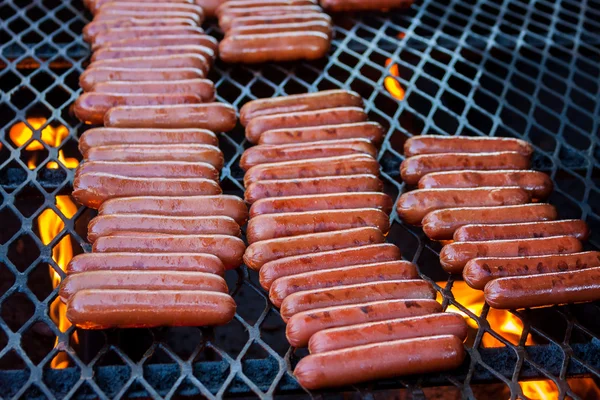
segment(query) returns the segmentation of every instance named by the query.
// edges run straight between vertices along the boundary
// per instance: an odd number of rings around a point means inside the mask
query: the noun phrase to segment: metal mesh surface
[[[49,316],[49,307],[56,300],[47,265],[64,275],[51,255],[67,236],[72,241],[75,254],[90,249],[85,240],[87,223],[95,212],[81,207],[68,219],[56,205],[56,195],[69,193],[74,172],[60,163],[56,169],[47,168],[59,158],[82,158],[77,150],[77,138],[85,129],[68,111],[79,92],[78,79],[90,55],[79,34],[89,17],[79,1],[39,0],[4,0],[0,2],[0,92],[0,125],[4,133],[0,140],[0,395],[5,398],[88,398],[250,395],[305,394],[291,375],[292,366],[305,353],[288,348],[278,311],[270,306],[254,272],[243,269],[226,276],[239,310],[234,321],[216,329],[174,328],[76,332],[72,327],[62,332]],[[381,14],[341,15],[335,17],[335,38],[329,58],[320,61],[251,67],[217,64],[210,77],[216,83],[219,99],[238,108],[250,99],[343,87],[362,94],[370,117],[389,129],[379,157],[386,191],[395,198],[405,189],[398,172],[404,140],[413,135],[428,134],[509,136],[526,139],[535,145],[533,168],[550,173],[556,188],[549,201],[557,207],[561,218],[585,218],[593,232],[587,248],[600,249],[600,149],[599,145],[600,95],[600,1],[570,0],[422,1],[405,10]],[[559,397],[585,398],[585,394],[569,386],[566,377],[585,375],[600,380],[600,308],[597,303],[512,312],[525,329],[513,335],[490,328],[495,311],[488,308],[469,310],[462,282],[442,271],[437,257],[441,246],[426,239],[421,230],[402,224],[394,212],[389,241],[399,245],[406,259],[416,261],[423,277],[436,285],[445,306],[455,307],[470,316],[469,357],[460,370],[358,386],[347,390],[358,396],[369,396],[378,390],[404,388],[415,398],[428,397],[428,386],[444,386],[459,397],[479,397],[481,382],[502,398],[524,397],[518,382],[529,378],[550,379],[559,391]],[[242,196],[243,173],[237,162],[247,145],[242,126],[220,138],[227,162],[221,179],[224,192]],[[38,227],[41,214],[50,207],[65,225],[46,246]],[[47,119],[26,142],[14,141],[9,128],[32,117]],[[33,145],[47,127],[67,126],[69,134],[51,144]],[[51,361],[60,353],[68,357],[68,369],[51,369]],[[397,99],[385,87],[397,94],[404,89],[404,100]],[[220,37],[218,29],[211,26],[208,32]]]

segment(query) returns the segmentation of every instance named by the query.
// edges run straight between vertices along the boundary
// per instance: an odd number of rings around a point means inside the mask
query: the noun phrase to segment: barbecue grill
[[[239,310],[229,325],[212,329],[178,328],[84,331],[69,327],[58,303],[56,286],[71,255],[90,250],[85,238],[86,226],[95,213],[69,201],[74,169],[80,159],[76,140],[86,128],[68,112],[79,93],[78,80],[90,54],[80,32],[90,18],[80,1],[36,0],[5,0],[0,2],[0,89],[2,93],[0,108],[0,303],[0,395],[4,398],[218,397],[228,395],[269,397],[276,395],[306,395],[290,373],[305,351],[290,349],[285,339],[285,326],[258,283],[257,274],[244,268],[226,276]],[[351,89],[363,96],[370,118],[389,129],[379,156],[386,192],[395,198],[405,189],[398,172],[404,140],[417,134],[479,135],[519,137],[535,144],[533,168],[549,173],[556,187],[548,202],[556,205],[561,218],[584,218],[592,230],[588,251],[600,247],[600,0],[422,0],[403,11],[334,16],[335,38],[329,57],[320,61],[250,67],[217,63],[209,78],[216,83],[218,99],[239,108],[251,99],[337,88]],[[481,295],[441,270],[438,259],[439,244],[427,240],[420,229],[402,224],[394,211],[389,241],[399,246],[405,258],[419,265],[421,276],[434,284],[445,307],[464,313],[469,320],[468,359],[459,370],[379,382],[343,389],[355,397],[391,396],[413,398],[528,398],[541,388],[553,398],[595,399],[600,397],[600,304],[595,303],[510,312],[492,310],[481,302]],[[242,126],[219,138],[227,162],[221,176],[224,192],[243,196],[243,172],[237,164],[246,144]],[[222,34],[215,25],[205,24],[208,32],[220,38]],[[519,383],[529,380],[541,381],[531,385]]]

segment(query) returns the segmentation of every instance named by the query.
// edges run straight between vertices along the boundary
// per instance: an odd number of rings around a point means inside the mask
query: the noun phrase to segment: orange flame
[[[389,93],[395,98],[400,101],[404,100],[405,96],[405,91],[399,81],[395,78],[400,77],[399,68],[397,64],[393,64],[389,69],[389,71],[392,76],[388,76],[384,78],[384,86]],[[405,35],[405,32],[401,32],[396,36],[400,39],[404,39]],[[388,67],[392,63],[392,59],[387,59],[384,66]]]
[[[551,380],[540,380],[538,381],[530,381],[518,382],[521,388],[524,395],[531,400],[553,400],[558,398],[559,392],[557,388]]]

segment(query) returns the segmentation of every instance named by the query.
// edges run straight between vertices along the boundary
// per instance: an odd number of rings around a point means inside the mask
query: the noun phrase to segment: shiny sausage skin
[[[446,153],[472,153],[511,152],[517,152],[525,156],[529,157],[533,154],[533,149],[530,143],[520,139],[497,137],[467,137],[453,136],[431,135],[421,135],[409,138],[404,145],[404,155],[408,157],[423,154]]]
[[[211,131],[204,129],[164,129],[160,130],[154,129],[127,129],[105,128],[94,128],[85,131],[79,140],[79,150],[84,154],[92,147],[116,145],[139,144],[152,144],[159,145],[176,143],[181,145],[186,144],[205,144],[217,146],[218,142],[217,136]]]
[[[514,205],[529,203],[531,199],[528,193],[519,187],[507,187],[503,188],[485,187],[480,188],[450,189],[420,189],[407,192],[401,195],[397,204],[397,211],[400,218],[407,223],[414,225],[420,225],[422,220],[429,212],[440,209],[462,207],[480,207]]]
[[[244,263],[250,268],[258,271],[267,262],[282,258],[346,248],[385,242],[385,238],[381,231],[375,228],[370,227],[360,228],[330,232],[312,234],[292,237],[272,239],[251,244],[246,250],[244,257]]]
[[[359,138],[367,139],[377,146],[379,146],[383,140],[385,133],[384,128],[379,124],[375,122],[359,122],[355,123],[332,125],[328,125],[291,129],[275,129],[264,132],[260,135],[259,144],[285,144],[331,140],[337,140]]]
[[[67,266],[66,271],[67,275],[93,271],[180,271],[201,272],[223,276],[225,272],[225,268],[221,260],[216,256],[211,254],[193,253],[113,253],[109,254],[97,253],[84,253],[73,257]]]
[[[346,11],[360,11],[377,10],[384,11],[393,8],[400,8],[409,7],[413,2],[413,0],[336,0],[321,0],[320,3],[323,8],[329,11],[335,12]]]
[[[97,13],[94,17],[94,21],[102,22],[109,21],[132,18],[137,19],[149,19],[153,20],[161,18],[170,19],[190,19],[194,21],[196,25],[201,25],[202,21],[199,15],[194,13],[177,11],[151,11],[129,10],[106,10],[101,13]]]
[[[105,201],[112,198],[138,196],[150,196],[154,195],[173,196],[214,195],[223,193],[218,183],[212,180],[200,178],[175,179],[169,178],[136,178],[100,173],[88,173],[78,176],[73,183],[73,198],[81,204],[96,209]]]
[[[270,145],[257,145],[246,150],[243,154],[240,160],[240,167],[245,170],[263,164],[267,164],[271,165],[275,163],[299,160],[306,160],[357,154],[365,154],[374,158],[377,154],[377,149],[367,139],[344,139],[346,140],[314,142],[298,144]]]
[[[240,227],[232,218],[224,216],[204,216],[198,217],[145,215],[143,214],[114,214],[112,215],[100,215],[92,219],[88,226],[88,241],[94,243],[99,237],[117,235],[121,232],[162,233],[181,235],[189,234],[194,235],[202,235],[217,234],[241,237]]]
[[[105,126],[110,127],[135,128],[159,128],[163,129],[182,128],[196,128],[207,129],[214,132],[226,132],[231,130],[235,127],[237,118],[234,109],[229,105],[221,103],[205,103],[193,105],[173,106],[127,107],[116,107],[110,110],[105,116]]]
[[[464,318],[460,314],[448,312],[421,316],[395,319],[329,329],[315,333],[311,338],[308,345],[310,353],[314,354],[375,343],[387,342],[395,340],[434,336],[439,335],[452,335],[464,341],[468,333],[468,328]]]
[[[160,105],[190,104],[201,103],[202,99],[199,96],[192,93],[176,94],[131,94],[86,92],[80,95],[74,104],[73,109],[74,115],[81,121],[88,124],[102,124],[106,113],[110,108],[118,106],[137,106]]]
[[[174,81],[190,79],[200,79],[205,77],[203,70],[192,68],[125,68],[103,67],[89,68],[81,74],[79,81],[80,87],[87,92],[92,91],[95,85],[102,82],[115,81],[142,82],[145,81]]]
[[[244,17],[257,16],[272,16],[303,13],[322,13],[322,9],[317,5],[301,5],[297,6],[293,5],[287,6],[281,6],[275,7],[267,5],[268,6],[241,8],[233,8],[227,10],[219,16],[219,25],[222,30],[226,31],[230,29],[234,20]]]
[[[77,292],[69,301],[66,314],[67,318],[72,324],[84,329],[131,328],[166,326],[194,326],[221,325],[230,322],[235,315],[236,305],[232,297],[223,293],[192,290],[170,290],[150,291],[91,289]]]
[[[450,240],[456,230],[465,225],[476,224],[503,224],[529,222],[535,222],[555,220],[557,217],[557,212],[553,205],[547,204],[527,204],[523,205],[489,207],[454,208],[434,211],[425,216],[422,221],[423,230],[430,239],[437,240]]]
[[[530,161],[528,157],[516,152],[494,152],[492,153],[475,153],[471,154],[463,153],[454,153],[426,154],[410,157],[404,160],[400,167],[401,176],[404,182],[411,185],[416,185],[422,177],[429,173],[445,171],[474,170],[525,170],[530,168]]]
[[[87,68],[99,68],[103,67],[124,68],[144,68],[148,69],[159,68],[193,68],[200,69],[206,75],[208,74],[211,64],[204,55],[196,53],[189,53],[187,54],[180,54],[164,56],[125,57],[125,58],[100,60],[91,63]],[[96,86],[93,90],[96,91]]]
[[[362,193],[339,193],[319,195],[297,196],[270,198],[262,199],[252,204],[249,214],[251,218],[255,217],[259,215],[285,213],[294,213],[311,211],[332,210],[350,209],[371,208],[380,210],[389,215],[393,205],[393,201],[390,196],[384,193],[370,192]]]
[[[471,286],[478,289],[483,289],[488,282],[500,278],[531,275],[572,271],[591,268],[600,267],[600,252],[596,251],[577,253],[567,254],[557,254],[527,257],[527,256],[504,258],[497,258],[491,257],[474,259],[468,262],[463,271],[463,275],[466,282]]]
[[[270,239],[350,229],[370,226],[378,229],[386,235],[389,230],[390,224],[388,215],[379,210],[371,208],[349,210],[328,210],[293,213],[270,214],[262,215],[250,219],[246,232],[248,243],[252,243]]]
[[[293,315],[304,311],[342,305],[385,300],[400,299],[435,299],[436,293],[431,284],[423,280],[417,279],[413,280],[395,280],[365,283],[297,292],[286,297],[282,303],[280,310],[282,318],[286,323]]]
[[[94,86],[93,91],[100,93],[113,93],[136,94],[150,93],[159,94],[176,94],[191,93],[200,97],[200,103],[213,102],[215,99],[215,88],[213,82],[207,79],[185,79],[187,80],[170,81],[166,84],[161,81],[130,82],[124,81],[114,81],[98,83]]]
[[[218,42],[211,36],[205,34],[201,35],[196,34],[194,35],[163,35],[151,37],[145,37],[133,39],[123,39],[107,43],[104,47],[113,49],[124,48],[136,48],[145,47],[150,48],[150,50],[161,47],[176,46],[200,46],[208,48],[215,53],[218,51]]]
[[[228,293],[228,288],[224,279],[217,275],[198,272],[176,271],[91,271],[68,276],[61,282],[59,294],[61,301],[66,303],[72,295],[81,290],[94,289],[154,290],[198,290],[212,292]]]
[[[127,39],[165,35],[174,35],[203,34],[204,30],[198,26],[180,25],[176,25],[172,26],[131,27],[121,28],[115,28],[96,34],[91,41],[92,49],[96,50],[100,47],[108,43],[123,39]]]
[[[110,30],[124,28],[147,27],[157,27],[192,26],[197,26],[196,22],[192,19],[184,18],[154,19],[147,19],[126,18],[125,19],[98,21],[93,21],[87,24],[83,29],[83,37],[86,42],[90,42],[99,34]]]
[[[295,369],[294,374],[299,383],[306,389],[311,390],[323,388],[344,386],[367,381],[409,375],[437,372],[457,368],[462,364],[466,354],[461,340],[455,336],[449,335],[442,335],[422,338],[407,339],[376,343],[328,352],[310,355],[300,360]]]
[[[105,60],[132,58],[170,56],[190,54],[198,54],[203,56],[212,64],[216,56],[216,51],[206,46],[192,45],[169,45],[160,47],[103,47],[94,52],[91,57],[91,61],[94,62]]]
[[[355,92],[336,89],[311,93],[253,100],[245,104],[240,111],[240,122],[244,127],[255,117],[278,114],[286,114],[296,112],[302,112],[319,110],[331,108],[348,107],[364,107],[363,99]]]
[[[120,0],[84,0],[84,5],[85,3],[93,14],[103,5],[107,3],[111,3],[115,1],[122,1]],[[160,3],[181,3],[194,4],[194,0],[161,0]],[[156,3],[156,0],[135,0],[136,3],[147,4]],[[130,2],[125,0],[124,2]]]
[[[165,1],[151,2],[140,2],[132,0],[130,1],[110,1],[103,4],[95,9],[95,15],[107,12],[111,12],[119,10],[127,11],[128,10],[136,11],[153,12],[157,11],[162,12],[188,12],[197,14],[203,21],[203,11],[201,7],[195,4],[182,3],[176,2]]]
[[[79,165],[75,173],[75,177],[89,173],[103,173],[128,177],[163,178],[199,178],[210,179],[218,182],[219,178],[219,171],[211,165],[203,162],[154,161],[146,162],[131,162],[95,161],[89,161]]]
[[[458,241],[480,241],[495,240],[518,239],[535,238],[557,236],[573,236],[580,240],[585,241],[589,236],[589,226],[582,220],[561,220],[557,221],[550,221],[512,224],[493,224],[465,225],[456,230],[453,236],[453,240]]]
[[[314,20],[310,21],[293,23],[255,25],[240,26],[235,28],[230,28],[226,33],[226,37],[231,37],[243,35],[255,35],[270,34],[288,32],[320,32],[331,38],[333,28],[329,22],[322,20]]]
[[[390,262],[366,264],[350,266],[332,269],[321,270],[283,277],[279,278],[272,283],[269,292],[269,297],[271,301],[276,307],[280,307],[285,298],[294,293],[304,291],[342,286],[376,282],[384,280],[397,280],[418,279],[418,274],[415,265],[406,261],[390,261]]]
[[[380,165],[373,157],[367,154],[351,154],[340,156],[288,161],[272,163],[265,163],[249,168],[244,176],[244,186],[248,186],[256,181],[269,180],[308,178],[349,175],[366,174],[379,176]]]
[[[600,269],[599,267],[584,270],[543,274],[532,276],[515,277],[498,279],[491,282],[485,287],[485,299],[492,307],[500,309],[512,309],[528,307],[536,307],[556,304],[595,301],[600,300]]]
[[[128,252],[141,252],[156,253],[173,252],[206,253],[215,255],[220,258],[227,270],[236,268],[241,265],[245,248],[245,244],[240,238],[226,235],[153,235],[149,234],[140,236],[121,236],[117,235],[104,237],[99,238],[93,245],[93,251],[103,253]]]
[[[300,128],[348,123],[365,122],[369,118],[361,107],[342,107],[328,109],[282,114],[268,115],[256,117],[249,121],[246,127],[246,137],[250,143],[258,143],[261,135],[268,130],[281,129]]]
[[[429,173],[421,178],[418,183],[418,187],[422,189],[427,188],[465,188],[486,186],[493,187],[519,186],[531,193],[532,198],[540,200],[548,197],[551,193],[553,189],[553,185],[552,181],[548,175],[542,172],[529,170],[517,171],[513,171],[509,170],[505,171],[453,171]]]
[[[445,270],[450,273],[460,273],[470,260],[486,257],[522,257],[542,255],[575,253],[582,250],[582,244],[578,239],[568,236],[557,236],[559,237],[525,239],[505,240],[498,240],[482,242],[454,242],[443,247],[440,253],[440,263]]]
[[[269,290],[274,281],[280,278],[324,270],[329,270],[363,264],[382,263],[401,260],[401,252],[397,246],[387,243],[380,244],[370,244],[357,247],[351,247],[342,249],[288,257],[271,261],[263,265],[260,269],[259,274],[259,278],[261,285],[265,290]]]
[[[289,24],[287,23],[301,23],[313,21],[323,21],[331,25],[331,17],[320,11],[318,12],[310,12],[275,15],[256,15],[245,17],[240,17],[236,18],[231,21],[229,29],[225,31],[226,33],[233,29],[247,26],[262,25]]]
[[[240,226],[245,224],[248,218],[248,210],[243,200],[236,196],[230,195],[218,195],[214,196],[158,197],[157,196],[121,198],[108,200],[102,204],[98,212],[99,215],[123,214],[142,214],[176,216],[227,216],[233,218]]]
[[[383,184],[381,180],[375,176],[364,174],[362,175],[354,175],[296,179],[273,180],[259,181],[248,186],[245,192],[245,200],[251,204],[260,199],[272,197],[279,197],[318,194],[360,192],[381,192],[383,189]]]
[[[238,0],[229,0],[222,3],[217,9],[215,13],[217,17],[218,17],[228,12],[228,10],[235,9],[243,9],[257,7],[265,7],[267,6],[274,7],[296,5],[314,5],[318,4],[316,0]]]

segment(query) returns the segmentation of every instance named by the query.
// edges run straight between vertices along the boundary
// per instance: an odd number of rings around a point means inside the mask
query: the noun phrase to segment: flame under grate
[[[73,173],[67,160],[82,158],[77,150],[77,137],[86,129],[69,114],[69,107],[78,95],[78,78],[90,55],[79,34],[87,19],[80,1],[36,0],[9,0],[0,2],[0,125],[5,133],[0,136],[0,392],[3,398],[55,398],[172,397],[180,395],[270,395],[302,392],[289,372],[300,354],[293,354],[284,338],[284,326],[276,310],[270,307],[253,271],[231,272],[227,279],[239,307],[235,321],[215,329],[175,328],[90,332],[61,331],[48,313],[56,299],[47,265],[64,277],[53,253],[69,237],[76,254],[89,249],[84,236],[93,212],[81,207],[72,215],[57,203],[56,195],[69,194]],[[335,38],[329,58],[315,62],[248,67],[217,64],[210,77],[216,83],[219,99],[239,107],[250,99],[343,87],[354,90],[365,98],[369,117],[389,129],[380,156],[387,193],[396,198],[404,189],[398,173],[403,142],[410,136],[423,133],[521,137],[535,144],[533,168],[550,173],[556,188],[549,201],[557,206],[561,218],[584,218],[593,230],[587,249],[600,249],[600,1],[560,0],[420,1],[403,12],[335,17]],[[480,383],[509,399],[524,394],[519,381],[530,378],[550,380],[559,397],[586,398],[567,377],[583,375],[600,380],[600,305],[592,304],[523,311],[511,315],[516,328],[498,330],[495,312],[486,306],[470,307],[462,285],[442,271],[438,261],[439,245],[428,241],[420,230],[402,224],[395,214],[389,240],[400,247],[406,259],[416,261],[424,278],[434,282],[445,304],[466,313],[473,328],[468,340],[470,360],[461,370],[403,380],[392,380],[351,389],[363,396],[377,390],[405,388],[415,396],[429,396],[428,386],[443,385],[467,397],[479,397]],[[219,139],[227,161],[221,185],[226,193],[241,195],[243,172],[237,163],[246,146],[241,126]],[[52,209],[59,232],[50,241],[39,231],[47,209]],[[31,133],[15,140],[9,133],[11,126],[29,120]],[[69,129],[68,137],[44,141],[47,125],[59,132],[62,125]],[[69,367],[57,370],[57,354]],[[208,32],[220,36],[216,27],[207,25]]]

